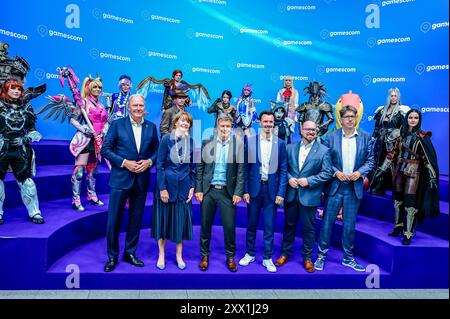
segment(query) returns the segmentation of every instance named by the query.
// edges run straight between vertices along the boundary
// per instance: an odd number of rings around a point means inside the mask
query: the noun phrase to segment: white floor
[[[449,299],[449,289],[375,289],[353,290],[349,290],[0,290],[0,300],[3,299]]]

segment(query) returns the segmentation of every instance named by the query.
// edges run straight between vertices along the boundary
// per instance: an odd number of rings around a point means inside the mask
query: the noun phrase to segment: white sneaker
[[[244,266],[250,265],[248,264],[255,261],[255,257],[253,255],[253,257],[246,253],[244,257],[239,261],[239,265]]]
[[[267,271],[272,272],[276,272],[277,270],[277,269],[272,260],[273,259],[264,259],[262,264],[265,268],[266,266]]]

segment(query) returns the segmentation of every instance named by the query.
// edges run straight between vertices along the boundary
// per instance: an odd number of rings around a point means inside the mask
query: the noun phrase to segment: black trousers
[[[210,250],[211,232],[217,206],[219,206],[224,233],[225,249],[227,258],[234,258],[236,251],[236,235],[235,231],[236,219],[236,206],[234,206],[230,197],[225,187],[222,189],[211,188],[204,197],[202,204],[202,219],[201,226],[200,249],[201,256],[210,256]]]
[[[301,205],[297,193],[292,202],[285,202],[285,225],[282,246],[281,255],[286,256],[291,256],[293,245],[299,217],[300,215],[303,231],[303,241],[302,252],[303,260],[312,260],[312,253],[315,241],[315,215],[317,207],[309,207]]]
[[[145,205],[147,193],[147,189],[142,189],[137,182],[136,179],[133,185],[130,189],[121,189],[111,188],[110,193],[110,200],[108,210],[108,216],[106,236],[107,238],[107,249],[108,257],[111,258],[117,259],[119,254],[119,236],[125,208],[126,199],[129,198],[129,209],[128,224],[125,245],[125,254],[134,254],[137,248]]]
[[[26,146],[24,147],[10,147],[6,149],[0,151],[0,179],[4,180],[9,166],[11,166],[14,175],[16,179],[20,182],[22,182],[31,176],[31,146]]]

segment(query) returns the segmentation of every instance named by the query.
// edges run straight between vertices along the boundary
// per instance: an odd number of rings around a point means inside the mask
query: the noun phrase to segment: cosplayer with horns
[[[12,171],[18,184],[22,200],[28,212],[29,220],[36,224],[45,223],[40,210],[36,186],[32,178],[35,174],[35,160],[34,151],[29,143],[41,140],[41,134],[35,129],[36,116],[30,101],[45,92],[46,84],[35,87],[24,88],[23,83],[30,66],[24,58],[17,56],[13,58],[8,57],[8,51],[9,45],[0,41],[0,225],[4,223],[3,214],[3,205],[5,198],[4,180],[7,172]]]
[[[394,129],[387,138],[389,141],[386,156],[381,166],[376,169],[375,179],[390,171],[393,177],[393,193],[395,216],[395,224],[393,232],[388,235],[395,237],[403,233],[402,245],[409,245],[414,234],[417,223],[423,220],[427,216],[438,217],[440,212],[439,201],[438,181],[439,173],[437,155],[431,140],[432,133],[421,129],[422,113],[416,109],[410,109],[407,113],[400,129]]]
[[[210,97],[208,92],[204,86],[200,83],[192,85],[182,79],[184,73],[180,70],[174,70],[172,73],[172,79],[166,78],[158,80],[152,76],[149,76],[142,80],[137,87],[137,93],[141,94],[142,96],[147,97],[149,89],[153,89],[156,84],[164,84],[164,90],[162,104],[162,111],[165,111],[173,106],[173,100],[175,92],[183,91],[191,96],[187,99],[186,98],[185,107],[189,107],[192,103],[192,99],[196,101],[198,107],[204,110],[208,107]],[[190,91],[190,89],[198,89],[198,91],[194,90]]]
[[[110,100],[111,104],[107,105],[109,112],[113,117],[114,120],[128,116],[128,109],[127,107],[130,96],[131,96],[130,91],[132,87],[132,81],[130,76],[124,74],[119,77],[118,88],[119,86],[120,92],[118,93],[114,93]]]
[[[410,110],[410,106],[402,105],[401,100],[401,94],[398,88],[389,89],[385,105],[378,107],[375,111],[374,119],[375,123],[374,131],[372,136],[375,140],[374,153],[377,168],[379,168],[383,163],[387,153],[387,149],[392,139],[390,135],[395,133],[396,129],[400,129],[405,118],[405,114]],[[373,195],[384,195],[386,189],[391,189],[392,176],[390,171],[386,171],[385,173],[376,177],[372,178],[370,188]]]
[[[274,135],[283,140],[287,144],[291,144],[291,135],[294,131],[294,125],[287,117],[286,104],[282,102],[278,102],[270,101],[270,105],[275,118],[274,129]]]
[[[43,119],[47,119],[54,115],[54,121],[61,115],[63,123],[66,117],[70,118],[70,123],[78,130],[70,143],[70,151],[75,157],[75,167],[71,178],[72,186],[72,208],[81,212],[85,210],[80,201],[80,189],[84,171],[86,168],[87,174],[87,199],[90,204],[98,206],[104,205],[104,203],[98,199],[95,188],[96,184],[95,174],[98,162],[101,160],[100,151],[112,117],[108,117],[108,112],[100,101],[100,97],[102,93],[103,86],[100,78],[86,77],[82,85],[82,92],[77,87],[78,79],[72,69],[65,67],[59,70],[61,84],[64,88],[64,79],[66,79],[73,94],[74,102],[63,95],[55,96],[48,96],[51,102],[38,111],[38,114],[51,110]]]
[[[326,89],[324,85],[316,81],[312,81],[314,82],[310,82],[308,86],[304,88],[305,94],[303,95],[309,95],[308,102],[304,102],[297,108],[299,125],[301,131],[302,124],[306,121],[312,121],[316,123],[318,131],[318,137],[323,136],[328,130],[329,125],[334,121],[332,105],[330,103],[323,101],[324,97],[327,96]]]
[[[238,129],[242,130],[244,134],[248,137],[250,137],[250,129],[253,123],[258,122],[258,115],[255,108],[253,99],[251,96],[253,91],[251,85],[247,83],[242,90],[241,95],[237,101],[236,106],[237,109],[236,122],[235,124]]]
[[[276,101],[281,102],[285,104],[286,118],[293,125],[297,117],[296,111],[295,111],[298,106],[299,97],[298,90],[294,88],[293,80],[293,76],[286,76],[283,82],[283,86],[278,92]]]

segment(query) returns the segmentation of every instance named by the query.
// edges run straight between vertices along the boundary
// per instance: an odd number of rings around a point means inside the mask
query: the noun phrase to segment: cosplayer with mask
[[[137,87],[137,92],[143,96],[146,97],[150,88],[155,84],[164,84],[164,90],[162,104],[162,111],[169,109],[174,105],[174,94],[181,91],[191,94],[193,99],[195,99],[199,108],[206,109],[210,98],[208,92],[204,86],[200,83],[192,85],[182,79],[184,73],[180,70],[174,70],[172,73],[172,79],[166,78],[158,80],[152,76],[149,76],[142,80]],[[191,98],[187,97],[185,104],[185,108],[191,106],[192,102]],[[189,92],[190,89],[198,89],[198,92],[194,90]]]
[[[372,138],[375,139],[374,153],[377,169],[381,166],[386,158],[388,143],[391,143],[392,138],[390,136],[397,129],[401,128],[405,118],[405,114],[410,110],[410,106],[402,105],[401,100],[401,94],[399,88],[390,88],[388,92],[386,104],[377,108],[375,111],[374,119],[375,123]],[[370,188],[373,195],[384,195],[386,189],[390,189],[392,177],[390,171],[386,171],[383,175],[379,175],[375,178],[372,178]]]
[[[229,114],[233,119],[234,121],[236,117],[236,107],[230,104],[230,103],[232,96],[231,92],[225,89],[222,93],[221,98],[217,98],[212,105],[208,108],[207,112],[210,113],[214,113],[215,117],[215,126],[217,126],[217,119],[220,114],[225,113]]]
[[[278,102],[270,101],[271,108],[274,115],[275,120],[274,125],[274,129],[273,133],[279,138],[283,140],[287,144],[291,144],[291,135],[294,131],[294,124],[287,117],[286,104],[282,102]]]
[[[409,245],[414,234],[417,222],[423,221],[425,216],[438,217],[440,212],[439,203],[438,179],[439,175],[437,156],[431,140],[432,132],[421,130],[422,115],[419,110],[412,109],[407,112],[401,129],[394,129],[387,138],[388,144],[386,157],[382,164],[375,173],[375,179],[389,171],[393,174],[393,192],[395,215],[395,224],[394,231],[388,235],[395,237],[403,232],[403,245]]]
[[[14,79],[9,79],[2,84],[0,94],[0,225],[3,224],[3,205],[5,198],[4,178],[10,165],[20,189],[21,198],[27,209],[30,221],[36,224],[43,224],[44,220],[39,209],[39,204],[36,186],[31,177],[34,175],[34,153],[31,147],[30,143],[41,139],[41,134],[35,129],[36,116],[29,101],[34,95],[30,94],[26,95],[22,83]]]
[[[318,137],[323,136],[328,130],[329,125],[334,121],[332,104],[331,104],[322,100],[327,95],[325,86],[323,84],[316,81],[312,81],[314,82],[310,82],[308,86],[304,88],[305,94],[303,95],[309,95],[308,102],[304,102],[296,109],[298,113],[299,128],[301,131],[302,124],[306,121],[312,121],[316,123],[318,131]]]
[[[72,69],[65,67],[59,70],[61,83],[64,87],[64,79],[66,79],[72,92],[74,99],[74,104],[65,95],[49,96],[51,102],[38,111],[38,115],[49,110],[51,111],[43,118],[46,119],[55,114],[54,121],[62,114],[62,122],[69,116],[70,122],[77,130],[77,131],[70,144],[70,151],[75,157],[75,168],[71,177],[72,187],[72,208],[81,212],[85,210],[80,201],[80,193],[81,183],[85,168],[87,172],[87,199],[90,204],[97,206],[101,206],[105,204],[99,200],[95,190],[96,182],[95,175],[98,162],[101,160],[100,151],[112,117],[108,117],[108,112],[100,101],[100,97],[102,93],[103,86],[100,78],[86,77],[82,85],[82,90],[81,94],[77,87],[78,79]]]
[[[294,88],[293,80],[293,76],[286,76],[283,83],[283,87],[278,91],[276,101],[281,102],[285,104],[286,112],[286,119],[294,125],[297,115],[295,110],[298,106],[299,97],[298,90]]]
[[[114,120],[128,116],[128,109],[127,107],[129,98],[131,97],[130,91],[132,87],[132,81],[130,76],[126,75],[121,75],[119,78],[118,88],[119,86],[120,92],[118,93],[114,93],[111,98],[111,105],[108,105],[109,113],[113,116],[113,120]]]
[[[252,124],[258,121],[258,115],[255,107],[253,98],[251,97],[252,93],[252,87],[250,84],[246,84],[242,90],[242,94],[237,101],[236,106],[237,110],[236,121],[236,128],[241,129],[248,138],[251,134],[249,129],[251,128]]]

